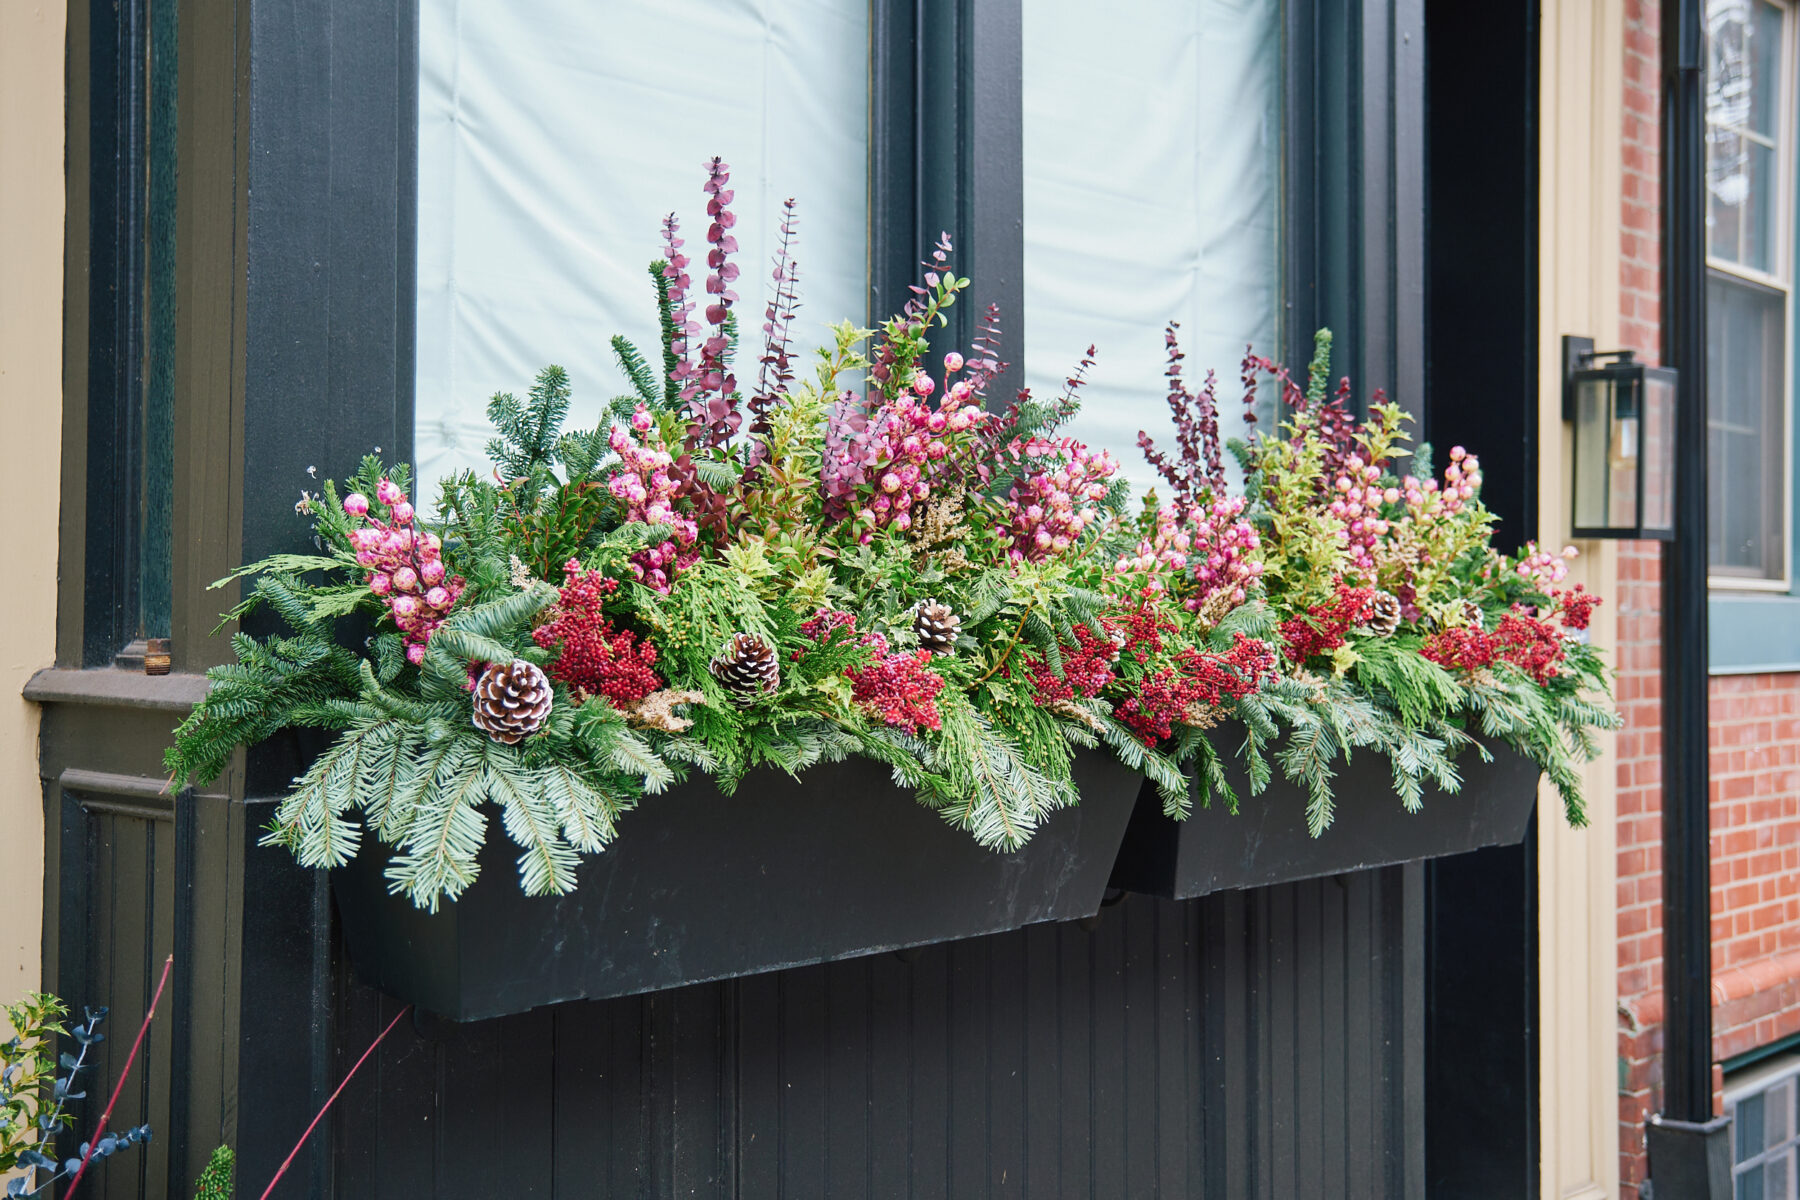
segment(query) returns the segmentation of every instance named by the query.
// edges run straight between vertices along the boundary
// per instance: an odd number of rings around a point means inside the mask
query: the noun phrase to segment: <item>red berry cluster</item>
[[[946,683],[943,677],[930,670],[931,652],[926,650],[889,655],[886,639],[879,634],[871,634],[865,639],[878,656],[868,667],[847,671],[854,684],[854,699],[887,724],[915,734],[921,726],[935,731],[941,728],[941,719],[934,700]]]
[[[1460,626],[1442,630],[1431,635],[1421,649],[1422,656],[1446,668],[1473,671],[1490,665],[1496,656],[1497,648],[1493,635],[1477,627]]]
[[[1574,588],[1553,593],[1553,597],[1560,609],[1562,623],[1565,628],[1584,631],[1590,627],[1593,610],[1603,602],[1601,597],[1586,592],[1584,585],[1578,583]]]
[[[1562,638],[1556,630],[1544,622],[1515,612],[1502,618],[1493,636],[1497,643],[1499,656],[1524,671],[1540,686],[1545,685],[1557,674],[1557,669],[1564,656]]]
[[[1421,650],[1423,656],[1448,668],[1472,671],[1489,666],[1496,660],[1508,662],[1524,671],[1541,686],[1553,679],[1564,656],[1562,640],[1557,631],[1546,623],[1515,611],[1503,617],[1493,633],[1472,627],[1452,628],[1432,635]]]
[[[1118,651],[1110,637],[1098,636],[1086,625],[1077,625],[1075,630],[1078,646],[1061,646],[1062,668],[1061,674],[1041,655],[1034,653],[1029,656],[1028,665],[1036,700],[1043,705],[1071,701],[1076,697],[1090,698],[1099,695],[1115,678],[1111,665]]]
[[[602,696],[619,708],[633,703],[664,687],[662,678],[651,668],[657,658],[656,648],[627,630],[617,630],[603,614],[603,603],[618,588],[618,581],[595,571],[582,571],[579,563],[572,559],[564,566],[566,578],[550,620],[533,631],[533,640],[539,647],[557,651],[548,674],[580,694]]]
[[[1299,664],[1318,654],[1327,653],[1342,646],[1350,629],[1369,620],[1373,612],[1374,589],[1348,587],[1339,583],[1334,602],[1311,606],[1306,615],[1296,616],[1282,622],[1279,628],[1287,656],[1292,662]]]
[[[860,641],[875,653],[868,666],[847,669],[846,675],[853,683],[853,699],[887,724],[914,734],[922,727],[934,730],[941,729],[941,718],[934,701],[945,685],[945,679],[928,668],[933,654],[925,650],[890,655],[887,639],[880,633],[863,634]],[[856,635],[856,615],[838,610],[823,609],[799,627],[802,635],[819,643],[828,639],[832,631],[841,628]]]
[[[1144,678],[1137,694],[1122,701],[1114,714],[1149,747],[1174,735],[1174,724],[1193,710],[1210,708],[1252,693],[1275,668],[1275,653],[1265,642],[1238,634],[1230,651],[1220,654],[1188,648],[1178,656],[1178,667],[1161,669]]]
[[[1156,609],[1156,601],[1160,594],[1155,588],[1147,587],[1139,592],[1135,606],[1114,613],[1108,617],[1106,623],[1109,630],[1116,630],[1123,638],[1119,650],[1121,656],[1129,658],[1140,665],[1147,663],[1151,655],[1163,649],[1162,634],[1177,632],[1177,625]]]

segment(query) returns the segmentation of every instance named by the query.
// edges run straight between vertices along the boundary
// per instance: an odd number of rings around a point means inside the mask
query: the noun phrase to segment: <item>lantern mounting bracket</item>
[[[1637,351],[1630,349],[1596,351],[1594,339],[1582,336],[1564,335],[1562,339],[1563,357],[1562,385],[1563,399],[1563,420],[1573,421],[1575,414],[1575,395],[1573,381],[1575,372],[1591,367],[1598,361],[1610,359],[1622,366],[1633,365]]]

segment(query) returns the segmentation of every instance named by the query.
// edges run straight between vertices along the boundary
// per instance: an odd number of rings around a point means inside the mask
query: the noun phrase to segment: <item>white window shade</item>
[[[1226,432],[1237,432],[1238,367],[1247,343],[1275,357],[1279,295],[1280,6],[1277,0],[1141,0],[1108,8],[1103,20],[1086,0],[1025,0],[1023,10],[1024,281],[1027,384],[1039,395],[1055,394],[1090,342],[1098,349],[1072,434],[1116,453],[1126,476],[1141,486],[1153,478],[1136,447],[1140,429],[1169,444],[1163,327],[1178,320],[1191,386],[1197,391],[1208,366],[1219,370]]]
[[[802,309],[795,326],[797,349],[823,344],[826,321],[865,318],[867,197],[868,4],[833,0],[537,0],[503,5],[474,0],[421,0],[416,455],[420,478],[429,484],[460,468],[487,470],[485,405],[496,390],[522,394],[543,364],[567,368],[575,394],[571,425],[592,424],[607,399],[628,389],[611,356],[610,337],[621,332],[659,363],[653,288],[645,267],[660,254],[660,221],[672,209],[682,218],[687,253],[704,264],[703,162],[718,154],[732,167],[744,342],[737,366],[753,364],[782,200],[798,198]]]

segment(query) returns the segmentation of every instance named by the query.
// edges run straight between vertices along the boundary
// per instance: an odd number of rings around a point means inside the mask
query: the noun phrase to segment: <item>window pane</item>
[[[1785,429],[1787,298],[1782,292],[1713,275],[1708,291],[1709,554],[1714,571],[1753,577],[1779,578],[1784,571]]]
[[[1709,198],[1708,209],[1709,255],[1731,261],[1738,261],[1744,209],[1749,189],[1746,163],[1745,139],[1714,126],[1708,127]]]
[[[1773,140],[1779,135],[1779,88],[1773,85],[1780,77],[1781,68],[1783,9],[1779,6],[1763,0],[1756,5],[1754,50],[1756,62],[1755,75],[1760,84],[1753,91],[1751,127],[1766,138]]]
[[[1764,1173],[1762,1167],[1755,1167],[1738,1176],[1736,1180],[1736,1200],[1764,1200],[1768,1196],[1764,1187]]]
[[[1780,1145],[1789,1138],[1788,1118],[1789,1110],[1788,1099],[1793,1086],[1791,1081],[1784,1081],[1769,1089],[1765,1094],[1764,1133],[1765,1144],[1772,1147]]]
[[[1768,1162],[1764,1169],[1764,1195],[1771,1200],[1789,1200],[1789,1155],[1783,1155]]]
[[[1757,1155],[1764,1148],[1763,1133],[1763,1096],[1759,1094],[1741,1099],[1736,1106],[1734,1125],[1736,1132],[1736,1161],[1743,1162]]]
[[[1278,0],[1148,0],[1097,19],[1088,0],[1024,0],[1023,13],[1025,377],[1034,391],[1054,393],[1090,342],[1098,349],[1075,435],[1116,452],[1127,475],[1142,484],[1150,475],[1135,447],[1140,429],[1168,440],[1163,324],[1178,319],[1193,388],[1215,366],[1231,390],[1246,343],[1274,356],[1277,337],[1280,116]]]
[[[466,0],[422,0],[420,15],[419,229],[416,456],[424,480],[485,463],[485,402],[495,390],[523,391],[539,368],[552,361],[568,369],[575,392],[571,423],[592,422],[606,399],[627,389],[612,360],[609,338],[622,332],[651,355],[657,344],[654,295],[645,267],[660,254],[659,221],[674,209],[690,245],[704,245],[702,163],[717,154],[732,166],[742,308],[759,322],[782,199],[798,198],[802,307],[796,326],[797,350],[824,343],[824,322],[865,316],[869,9],[866,0],[742,0],[726,7],[701,0],[540,0],[502,5]]]
[[[1764,0],[1709,0],[1707,7],[1709,46],[1707,87],[1709,224],[1709,251],[1716,257],[1767,272],[1774,272],[1781,169],[1775,147],[1781,144],[1782,61],[1784,11]]]
[[[1753,142],[1748,144],[1748,197],[1744,214],[1742,263],[1747,266],[1768,273],[1776,273],[1775,261],[1777,196],[1776,173],[1778,169],[1778,158],[1774,148]]]

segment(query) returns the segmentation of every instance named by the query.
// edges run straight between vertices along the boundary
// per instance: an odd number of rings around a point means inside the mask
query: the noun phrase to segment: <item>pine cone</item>
[[[551,709],[553,696],[550,682],[540,667],[523,660],[516,660],[509,664],[490,664],[482,674],[474,688],[472,722],[495,740],[511,745],[536,732],[544,723]]]
[[[1483,629],[1485,625],[1485,616],[1484,611],[1478,603],[1471,599],[1465,599],[1461,605],[1461,615],[1465,623],[1477,629]]]
[[[711,672],[737,704],[748,704],[761,694],[774,690],[779,680],[779,668],[774,647],[760,637],[745,633],[736,633],[729,639],[710,663]]]
[[[1402,605],[1397,596],[1385,591],[1378,591],[1371,602],[1371,614],[1366,623],[1371,632],[1380,637],[1391,637],[1397,630],[1402,619]]]
[[[921,648],[936,653],[945,654],[953,651],[960,629],[960,618],[951,607],[935,600],[920,602],[915,611],[915,630]]]

